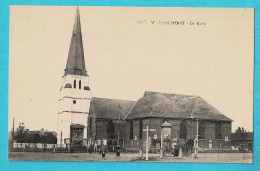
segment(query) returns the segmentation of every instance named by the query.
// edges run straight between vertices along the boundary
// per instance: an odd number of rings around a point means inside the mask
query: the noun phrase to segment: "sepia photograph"
[[[254,8],[156,7],[113,7],[91,6],[40,6],[10,5],[9,49],[8,161],[53,161],[148,162],[211,163],[253,163],[254,143],[254,132],[253,128],[254,114]]]

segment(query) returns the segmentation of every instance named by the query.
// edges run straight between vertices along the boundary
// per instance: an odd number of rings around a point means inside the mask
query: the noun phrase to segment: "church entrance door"
[[[75,149],[82,148],[83,146],[83,140],[84,126],[82,125],[71,125],[70,128],[70,133],[71,147],[73,147]]]

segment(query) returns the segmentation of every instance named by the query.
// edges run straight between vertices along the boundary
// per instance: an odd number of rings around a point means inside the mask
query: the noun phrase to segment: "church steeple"
[[[67,63],[64,75],[62,78],[62,85],[59,91],[60,92],[59,105],[58,119],[57,130],[57,137],[58,147],[66,147],[68,140],[73,144],[75,143],[75,140],[80,140],[78,145],[82,147],[87,146],[87,135],[88,117],[91,98],[91,92],[89,86],[89,78],[85,67],[85,63],[82,38],[80,18],[79,12],[79,8],[77,8],[76,13],[73,29]]]
[[[70,45],[69,53],[68,56],[67,63],[65,71],[64,76],[69,74],[74,75],[78,75],[87,76],[87,72],[85,66],[84,52],[82,39],[81,26],[80,20],[79,7],[77,7],[76,12],[76,14],[73,29]]]

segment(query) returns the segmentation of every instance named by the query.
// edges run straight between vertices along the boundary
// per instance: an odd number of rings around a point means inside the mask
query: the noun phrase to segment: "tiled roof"
[[[91,101],[91,105],[94,107],[89,109],[92,110],[94,109],[95,115],[96,118],[103,119],[119,119],[119,112],[120,114],[120,119],[124,119],[127,114],[131,110],[135,103],[135,101],[122,100],[112,99],[101,98],[93,97]]]
[[[233,121],[224,115],[203,99],[199,96],[187,95],[172,94],[146,91],[143,97],[138,100],[133,108],[126,117],[125,119],[132,119],[150,117],[178,118],[191,118],[191,116],[194,118],[205,119],[210,120],[214,120]]]

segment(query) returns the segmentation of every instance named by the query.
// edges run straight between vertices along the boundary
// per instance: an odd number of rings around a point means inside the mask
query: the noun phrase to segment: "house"
[[[235,133],[231,133],[231,141],[232,147],[234,147],[236,149],[244,150],[248,150],[253,151],[253,132],[239,132]]]

